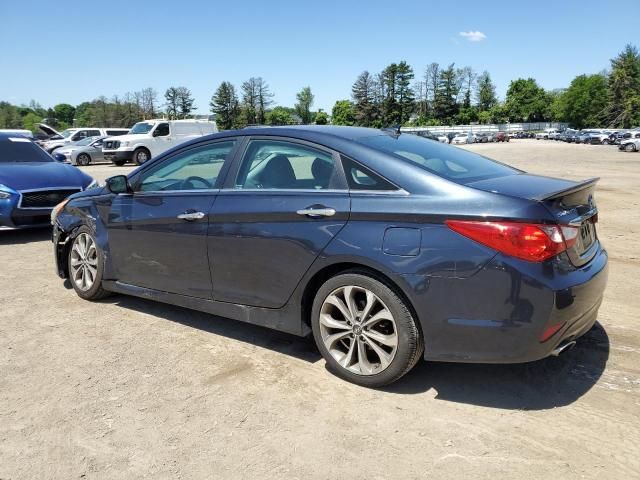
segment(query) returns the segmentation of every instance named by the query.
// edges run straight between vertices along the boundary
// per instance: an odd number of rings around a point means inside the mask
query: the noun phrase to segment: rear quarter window
[[[388,153],[403,161],[412,163],[429,172],[457,183],[465,184],[481,180],[497,177],[518,174],[518,170],[478,154],[413,135],[402,134],[397,136],[385,134],[381,135],[363,138],[359,142],[374,149]]]

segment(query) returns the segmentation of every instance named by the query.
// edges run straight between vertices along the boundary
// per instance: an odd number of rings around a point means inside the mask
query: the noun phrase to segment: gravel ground
[[[264,478],[469,478],[494,479],[535,478],[640,478],[640,253],[640,154],[619,153],[615,147],[570,145],[548,141],[521,140],[503,144],[484,144],[465,147],[534,173],[576,179],[601,176],[597,197],[600,213],[599,234],[610,254],[610,280],[597,325],[567,355],[524,365],[468,365],[424,362],[394,386],[384,390],[368,390],[344,382],[329,374],[311,341],[224,319],[140,299],[116,296],[98,304],[82,301],[54,275],[49,231],[0,231],[0,479],[51,478]],[[131,168],[94,165],[84,169],[100,180]]]

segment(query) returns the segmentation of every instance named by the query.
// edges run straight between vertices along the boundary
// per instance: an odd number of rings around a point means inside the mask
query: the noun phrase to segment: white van
[[[109,160],[118,165],[123,165],[128,161],[132,160],[139,165],[169,149],[183,142],[202,136],[217,133],[218,129],[215,122],[191,120],[147,120],[135,124],[131,129],[128,134],[114,138],[105,139],[103,146],[103,152],[105,160]]]
[[[55,150],[60,147],[71,144],[89,137],[100,136],[116,136],[123,135],[129,132],[129,128],[109,128],[87,127],[82,127],[70,128],[60,132],[45,124],[37,124],[40,129],[52,137],[46,141],[40,143],[41,147],[51,154]]]

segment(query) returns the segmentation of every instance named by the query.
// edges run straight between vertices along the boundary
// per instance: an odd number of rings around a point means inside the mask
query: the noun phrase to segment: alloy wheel
[[[320,310],[319,326],[322,340],[327,350],[342,367],[351,372],[360,375],[373,375],[384,371],[394,359],[398,346],[398,333],[395,320],[390,310],[378,296],[363,287],[349,285],[334,290],[324,301]]]
[[[93,238],[88,233],[81,233],[74,241],[71,252],[70,266],[71,272],[71,277],[76,286],[83,291],[89,290],[93,285],[97,277],[98,261],[98,252]]]

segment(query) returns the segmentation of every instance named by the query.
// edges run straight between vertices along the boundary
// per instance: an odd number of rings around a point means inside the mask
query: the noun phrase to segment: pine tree
[[[489,111],[493,106],[497,104],[496,90],[489,73],[485,71],[477,78],[477,103],[479,111]]]
[[[376,116],[376,104],[375,81],[373,77],[368,71],[363,71],[358,77],[352,87],[352,95],[354,106],[353,108],[356,121],[356,124],[368,127],[372,126]]]
[[[221,83],[213,96],[210,103],[211,110],[216,116],[217,125],[222,129],[230,129],[237,125],[239,111],[238,100],[234,86],[229,82],[226,81]]]
[[[310,124],[312,121],[311,105],[312,106],[314,102],[314,96],[311,91],[310,87],[307,86],[302,89],[296,96],[298,102],[296,103],[295,108],[296,112],[300,117],[303,124]]]
[[[434,112],[436,117],[444,123],[451,123],[458,110],[458,104],[455,102],[458,95],[458,76],[453,64],[450,64],[447,69],[441,71],[439,75],[439,79],[434,98]]]
[[[398,122],[402,124],[406,123],[414,109],[415,94],[411,86],[411,82],[414,77],[413,69],[408,65],[406,61],[402,61],[397,65],[395,85],[396,89],[396,100],[398,107]]]
[[[178,88],[172,86],[167,89],[165,93],[166,107],[166,113],[169,119],[174,119],[178,118],[179,106],[179,95]]]
[[[637,49],[631,45],[627,45],[623,51],[615,58],[611,60],[611,71],[608,80],[609,93],[608,104],[604,114],[609,125],[613,127],[631,128],[635,122],[640,122],[640,114],[638,110],[640,103],[640,56]]]
[[[183,86],[177,88],[177,92],[178,114],[179,118],[185,118],[190,115],[191,115],[192,111],[196,109],[194,105],[195,100],[192,95],[189,89]]]

